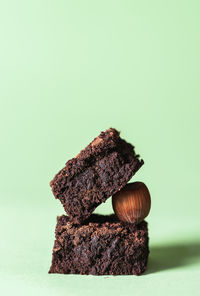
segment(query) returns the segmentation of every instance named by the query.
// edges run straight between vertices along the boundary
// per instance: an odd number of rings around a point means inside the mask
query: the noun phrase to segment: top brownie
[[[70,219],[77,223],[81,223],[90,216],[97,206],[103,202],[109,197],[124,187],[134,174],[144,163],[135,152],[133,146],[120,138],[118,131],[112,128],[110,128],[97,137],[83,150],[74,158],[68,161],[63,169],[59,171],[50,183],[54,196],[60,200],[64,207],[64,208]]]

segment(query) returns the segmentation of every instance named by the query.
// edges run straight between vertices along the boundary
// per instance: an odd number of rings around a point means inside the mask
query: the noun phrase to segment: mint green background
[[[7,0],[0,2],[0,134],[1,143],[0,148],[0,195],[1,199],[0,216],[1,239],[0,248],[0,285],[1,295],[133,295],[200,295],[200,220],[199,216],[200,200],[199,175],[200,159],[199,155],[200,147],[199,131],[200,125],[200,60],[199,56],[200,48],[200,2],[192,0],[147,1],[121,0],[82,1],[46,0]],[[151,253],[147,272],[142,276],[95,277],[91,276],[55,275],[47,274],[50,265],[56,219],[57,215],[63,214],[63,209],[59,202],[54,199],[49,186],[49,182],[66,161],[74,156],[101,131],[112,126],[120,130],[121,135],[136,146],[136,151],[145,159],[145,164],[132,180],[144,181],[150,189],[152,200],[152,208],[148,218]],[[97,209],[98,213],[112,213],[111,199]]]

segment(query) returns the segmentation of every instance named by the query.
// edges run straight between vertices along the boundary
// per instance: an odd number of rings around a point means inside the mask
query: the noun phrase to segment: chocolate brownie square
[[[50,183],[55,198],[59,199],[64,207],[65,211],[69,215],[70,219],[78,223],[82,222],[89,217],[98,205],[107,200],[107,198],[114,194],[126,185],[126,184],[134,174],[144,163],[135,152],[133,146],[120,138],[118,131],[112,128],[110,128],[97,137],[83,150],[74,158],[68,161],[65,166],[54,178]]]
[[[58,216],[55,234],[56,234],[56,238],[53,249],[53,253],[52,264],[50,268],[49,273],[97,275],[141,275],[146,269],[149,251],[148,244],[148,234],[147,223],[144,221],[137,225],[129,223],[120,222],[115,215],[105,216],[92,214],[88,220],[82,225],[71,222],[67,216]]]

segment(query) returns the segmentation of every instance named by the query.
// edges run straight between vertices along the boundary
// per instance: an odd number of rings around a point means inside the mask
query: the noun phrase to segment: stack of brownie
[[[48,273],[77,274],[110,275],[123,275],[134,274],[138,275],[145,271],[149,252],[147,223],[144,221],[138,224],[123,222],[118,219],[115,214],[108,216],[93,214],[94,210],[103,202],[123,188],[135,173],[144,163],[135,152],[132,145],[121,139],[117,130],[110,128],[97,137],[83,150],[74,158],[68,161],[65,166],[54,178],[50,183],[55,198],[60,200],[68,216],[63,215],[57,218],[57,223],[55,232],[56,238],[54,242],[52,264]]]

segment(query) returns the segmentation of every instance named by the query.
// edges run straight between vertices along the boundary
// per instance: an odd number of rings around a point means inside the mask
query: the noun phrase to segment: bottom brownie
[[[57,218],[56,234],[56,238],[53,249],[53,253],[52,264],[48,273],[77,274],[108,275],[128,275],[132,274],[139,275],[146,270],[149,251],[148,244],[148,234],[147,223],[144,221],[137,225],[120,222],[115,215],[105,216],[93,214],[83,225],[72,224],[67,216],[61,216]]]

